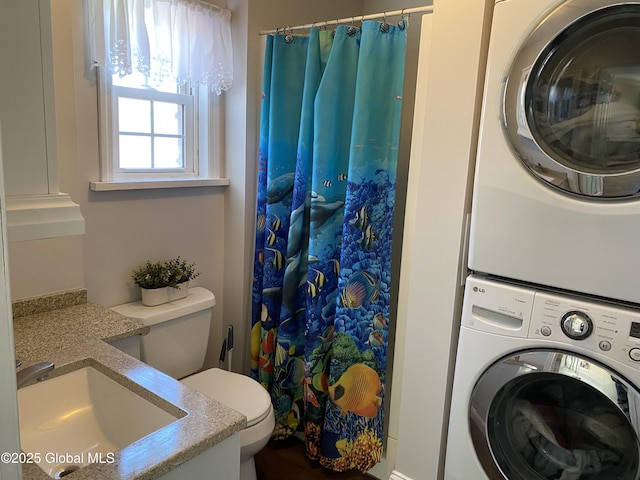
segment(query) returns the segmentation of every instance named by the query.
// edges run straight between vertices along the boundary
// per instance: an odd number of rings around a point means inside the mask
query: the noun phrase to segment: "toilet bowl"
[[[234,409],[247,417],[247,427],[240,432],[241,448],[240,480],[257,480],[254,457],[268,442],[275,425],[274,413],[269,393],[257,382],[246,376],[216,368],[200,371],[203,365],[208,345],[212,309],[215,304],[215,297],[212,292],[200,287],[190,288],[186,298],[153,307],[144,306],[140,301],[111,307],[115,311],[127,317],[135,319],[150,327],[150,332],[140,338],[140,360],[157,369],[179,380],[184,384]]]
[[[241,431],[241,455],[240,480],[257,480],[256,475],[254,457],[268,442],[275,425],[274,413],[269,394],[265,389],[252,379],[248,377],[216,368],[212,368],[185,378],[181,382],[220,402],[232,407],[247,417],[247,427]],[[268,408],[264,409],[266,403]]]

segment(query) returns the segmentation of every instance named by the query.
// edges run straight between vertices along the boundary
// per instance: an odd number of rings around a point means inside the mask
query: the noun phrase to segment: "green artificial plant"
[[[132,275],[134,283],[142,288],[149,289],[154,289],[166,287],[178,288],[179,284],[189,281],[200,275],[196,270],[194,263],[190,263],[179,256],[175,258],[167,261],[152,262],[148,261],[133,270]]]

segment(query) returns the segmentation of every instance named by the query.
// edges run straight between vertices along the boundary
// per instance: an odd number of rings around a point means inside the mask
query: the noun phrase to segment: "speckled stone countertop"
[[[51,361],[56,365],[49,378],[87,366],[92,366],[159,407],[176,417],[176,421],[116,452],[114,463],[91,464],[73,473],[71,478],[75,480],[155,479],[243,429],[247,418],[234,410],[182,384],[106,343],[135,335],[148,333],[148,328],[105,307],[91,303],[83,303],[82,292],[65,299],[46,298],[43,303],[60,307],[50,311],[43,311],[42,302],[26,302],[22,305],[14,305],[14,312],[20,316],[14,315],[14,335],[16,358],[22,361],[21,369],[42,361]],[[35,464],[23,464],[23,476],[25,480],[50,480],[49,476]]]

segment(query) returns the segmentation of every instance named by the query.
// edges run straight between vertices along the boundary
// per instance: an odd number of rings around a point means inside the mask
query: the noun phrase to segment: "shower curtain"
[[[282,438],[303,430],[308,457],[337,472],[355,468],[366,472],[381,459],[383,448],[384,402],[390,293],[391,247],[406,38],[405,28],[368,20],[359,28],[338,25],[335,31],[311,29],[308,36],[278,35],[267,37],[262,96],[251,341],[251,374],[269,390],[277,417],[273,438]]]

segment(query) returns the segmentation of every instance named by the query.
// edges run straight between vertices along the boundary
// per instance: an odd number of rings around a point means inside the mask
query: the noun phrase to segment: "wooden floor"
[[[355,471],[343,472],[339,473],[331,471],[308,459],[305,454],[304,444],[299,439],[291,438],[286,440],[272,441],[260,452],[255,457],[256,468],[258,480],[320,480],[324,479],[345,480],[372,480],[374,477]]]

